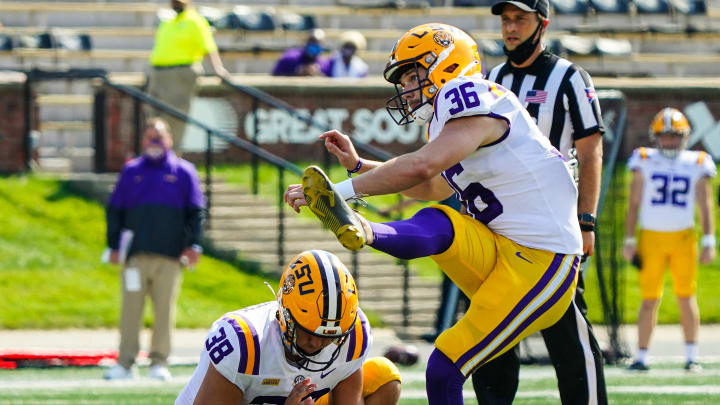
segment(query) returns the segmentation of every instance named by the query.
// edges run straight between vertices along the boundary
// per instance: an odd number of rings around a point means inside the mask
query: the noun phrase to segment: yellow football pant
[[[382,386],[391,381],[401,381],[401,377],[398,369],[393,362],[384,357],[376,357],[366,360],[363,364],[363,381],[362,394],[363,398],[367,397],[375,392]],[[317,405],[329,405],[330,394],[321,397],[314,403]]]
[[[662,296],[665,271],[669,267],[673,283],[674,294],[679,297],[683,298],[695,295],[697,287],[697,270],[698,252],[696,234],[693,229],[673,232],[663,232],[644,230],[640,232],[638,251],[641,259],[641,270],[639,276],[639,282],[643,299],[657,299]]]
[[[445,252],[432,257],[448,276],[470,299],[470,306],[461,320],[438,337],[435,344],[438,349],[451,359],[466,377],[477,368],[510,349],[526,336],[552,325],[563,316],[573,297],[577,281],[578,258],[574,255],[558,254],[542,250],[524,247],[504,237],[494,233],[485,225],[469,216],[460,214],[450,207],[435,205],[436,209],[442,210],[451,220],[455,234],[453,242]]]

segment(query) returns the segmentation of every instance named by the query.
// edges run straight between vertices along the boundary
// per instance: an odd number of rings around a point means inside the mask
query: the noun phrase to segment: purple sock
[[[374,240],[371,246],[376,249],[401,259],[412,259],[441,253],[448,249],[452,243],[454,236],[454,231],[450,219],[440,210],[433,208],[424,208],[416,213],[412,218],[406,220],[384,223],[369,223],[374,234]]]
[[[426,389],[429,405],[463,405],[462,389],[466,379],[455,364],[442,352],[435,348],[429,358],[426,371]]]

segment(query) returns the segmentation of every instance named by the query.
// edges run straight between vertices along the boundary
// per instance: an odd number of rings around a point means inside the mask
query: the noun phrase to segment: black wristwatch
[[[596,220],[593,214],[587,213],[578,214],[578,218],[580,226],[581,231],[594,231],[595,227]]]

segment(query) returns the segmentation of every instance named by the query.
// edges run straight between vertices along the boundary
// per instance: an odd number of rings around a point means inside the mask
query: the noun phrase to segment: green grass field
[[[108,382],[101,379],[102,369],[97,367],[84,368],[0,370],[0,404],[31,404],[35,403],[72,404],[171,404],[194,370],[192,366],[175,366],[170,369],[175,377],[167,384],[146,379],[147,369],[140,368],[141,379],[131,382]],[[718,384],[720,377],[720,365],[706,365],[701,373],[689,374],[681,370],[677,364],[657,364],[649,373],[633,373],[614,366],[606,368],[606,380],[608,388],[609,403],[625,405],[650,404],[720,404],[720,391]],[[523,366],[515,404],[559,404],[554,373],[551,367]],[[410,368],[400,368],[403,379],[403,391],[399,405],[415,405],[426,404],[425,394],[424,371],[425,364],[419,364]],[[466,403],[474,403],[472,386],[469,381],[464,388]]]
[[[10,329],[25,328],[31,329],[116,327],[119,315],[120,291],[117,266],[100,264],[100,257],[105,245],[105,225],[104,208],[98,203],[86,200],[69,192],[63,184],[57,181],[30,177],[7,177],[0,180],[0,247],[0,328]],[[195,271],[186,272],[178,304],[177,326],[185,328],[206,328],[225,311],[273,299],[263,282],[267,280],[274,285],[277,281],[246,273],[225,263],[204,255]],[[146,324],[150,321],[150,310],[146,308]]]

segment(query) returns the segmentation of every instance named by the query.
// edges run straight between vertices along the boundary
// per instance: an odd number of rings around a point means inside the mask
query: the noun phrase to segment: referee
[[[602,134],[604,130],[598,100],[590,76],[581,68],[545,49],[542,39],[549,22],[549,0],[511,0],[498,2],[491,8],[492,14],[501,16],[502,34],[507,61],[491,70],[487,78],[515,93],[553,145],[569,159],[571,148],[575,148],[579,165],[578,210],[583,240],[583,253],[593,255],[595,215],[599,193],[602,158]],[[583,298],[583,279],[581,275],[574,301],[560,320],[550,328],[543,330],[542,334],[557,375],[562,404],[607,404],[601,352],[586,316],[587,308]],[[473,384],[480,404],[511,404],[518,386],[519,360],[516,351],[511,350],[479,369],[473,376]]]

